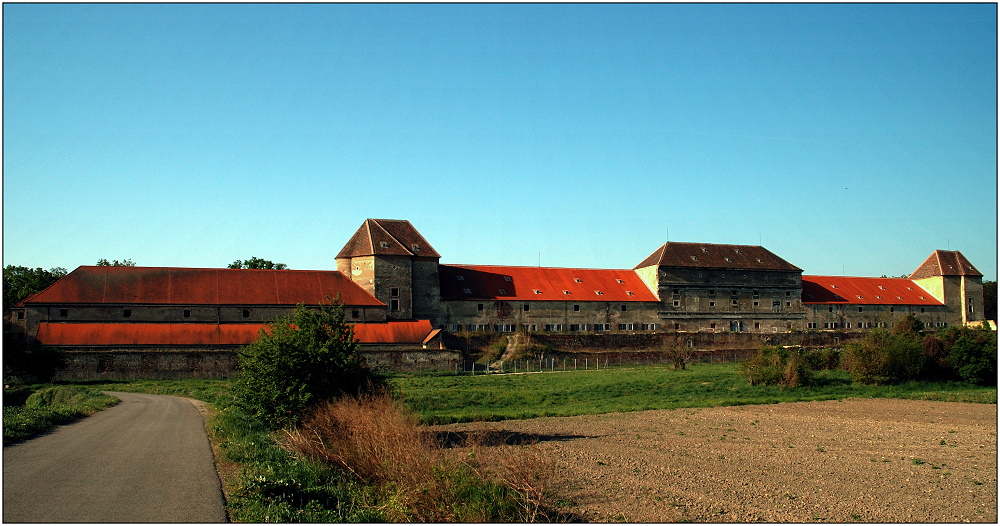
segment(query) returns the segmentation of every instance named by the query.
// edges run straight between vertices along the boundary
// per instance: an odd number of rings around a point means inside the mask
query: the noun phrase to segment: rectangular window
[[[791,302],[786,302],[786,307],[790,307],[792,306]]]
[[[123,309],[122,314],[124,318],[130,318],[132,314],[131,309]]]
[[[716,303],[717,302],[711,301],[709,303],[710,308],[711,307],[715,307]]]
[[[482,311],[484,311],[484,304],[480,303],[481,304],[477,304],[477,310],[481,312]]]
[[[390,291],[390,297],[398,297],[399,295],[399,288],[391,288]]]
[[[355,319],[359,318],[360,316],[360,311],[356,309],[353,309],[351,312],[351,317]]]
[[[17,319],[20,320],[24,319],[24,313],[23,311],[19,311],[18,313],[17,311]]]
[[[858,307],[858,311],[859,313],[863,312],[863,307],[858,306],[860,307]]]
[[[753,304],[754,307],[759,307],[759,301],[754,301]]]
[[[715,294],[715,290],[709,290],[708,292],[709,296],[714,296]]]
[[[574,304],[573,306],[573,310],[576,312],[580,311],[580,305],[578,304]]]
[[[626,304],[622,304],[621,306],[621,310],[622,312],[626,312],[627,310],[627,306]]]
[[[248,309],[243,309],[242,312],[242,317],[245,318],[249,318],[250,316],[250,310]]]
[[[182,314],[183,318],[191,318],[191,310],[189,309],[184,309]]]
[[[756,291],[752,291],[752,296],[754,299],[758,299],[759,297],[759,292],[755,290]]]
[[[817,327],[817,323],[815,322],[811,322],[807,323],[807,328],[812,329],[818,328]]]
[[[738,301],[737,299],[733,299],[731,302],[731,304],[733,307],[737,307],[738,305]]]
[[[710,329],[714,330],[715,328],[716,330],[716,323],[710,323]]]
[[[530,309],[530,305],[528,304],[523,304],[522,306],[522,310],[527,313]]]
[[[66,308],[60,308],[59,311],[59,316],[62,317],[68,317],[68,309]]]
[[[393,298],[391,299],[390,300],[390,310],[393,311],[398,311],[400,310],[400,306],[399,299]]]
[[[673,306],[676,307],[677,307],[681,304],[680,303],[678,300],[674,300],[673,302]]]

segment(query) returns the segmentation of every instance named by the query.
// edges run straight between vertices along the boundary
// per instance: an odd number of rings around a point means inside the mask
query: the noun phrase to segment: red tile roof
[[[582,302],[593,301],[616,302],[657,302],[657,298],[637,274],[630,270],[582,269],[539,267],[490,266],[474,265],[439,265],[442,300],[474,299],[520,301],[563,301]]]
[[[339,294],[342,302],[349,306],[383,306],[385,305],[339,271],[219,269],[96,266],[81,266],[40,293],[23,301],[28,303],[91,304],[111,303],[118,304],[231,305],[294,305],[299,303],[317,305]]]
[[[920,267],[911,274],[910,279],[921,279],[936,276],[965,276],[980,277],[983,275],[958,251],[952,251],[936,250],[922,263]]]
[[[435,258],[441,257],[415,228],[407,220],[367,219],[337,255],[335,259],[375,255],[396,255]]]
[[[37,338],[42,345],[65,346],[228,346],[245,345],[256,341],[261,330],[267,328],[266,324],[157,323],[57,323],[43,322],[39,324]],[[422,343],[433,330],[429,320],[415,320],[359,324],[353,325],[355,336],[361,343]]]
[[[802,276],[802,300],[804,304],[824,303],[835,304],[879,305],[944,305],[933,296],[910,279],[894,278],[849,277],[831,276]]]
[[[636,269],[654,266],[693,268],[710,268],[744,270],[763,270],[800,271],[802,270],[760,246],[697,243],[668,242],[661,246],[636,267]]]

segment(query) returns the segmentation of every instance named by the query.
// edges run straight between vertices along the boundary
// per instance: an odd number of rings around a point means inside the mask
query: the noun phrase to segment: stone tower
[[[965,324],[983,320],[984,301],[982,283],[982,274],[958,251],[935,250],[918,269],[911,274],[910,278],[949,308],[956,315],[955,324]]]
[[[440,256],[412,225],[405,220],[367,219],[338,254],[336,258],[337,269],[388,306],[388,319],[428,319],[434,321],[439,317],[440,303],[440,286],[438,272]]]

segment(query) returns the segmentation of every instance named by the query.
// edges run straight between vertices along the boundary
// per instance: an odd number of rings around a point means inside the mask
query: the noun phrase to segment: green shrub
[[[751,359],[740,364],[740,374],[752,385],[778,385],[784,381],[789,353],[788,349],[775,346],[762,346]]]
[[[926,359],[923,346],[918,335],[907,331],[891,333],[883,329],[873,329],[858,342],[847,344],[844,349],[843,364],[855,382],[872,385],[884,385],[919,379],[925,372]]]
[[[258,341],[242,348],[239,352],[239,372],[234,382],[233,391],[235,402],[242,410],[273,429],[296,424],[312,406],[343,394],[356,394],[370,387],[385,384],[385,379],[367,367],[357,353],[357,342],[349,325],[345,323],[342,305],[323,305],[318,309],[310,309],[300,304],[290,316],[278,317],[260,335]]]
[[[960,335],[950,347],[947,356],[947,360],[960,380],[978,385],[987,386],[997,386],[997,341],[995,332],[987,330],[976,330],[963,328],[959,330]]]

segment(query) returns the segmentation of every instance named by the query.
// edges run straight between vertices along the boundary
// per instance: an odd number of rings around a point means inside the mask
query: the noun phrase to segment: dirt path
[[[442,426],[451,430],[486,428],[543,437],[537,446],[551,454],[559,468],[554,490],[587,520],[601,522],[817,522],[997,522],[997,405],[891,400],[848,400],[704,409],[689,409]]]

